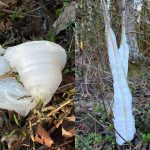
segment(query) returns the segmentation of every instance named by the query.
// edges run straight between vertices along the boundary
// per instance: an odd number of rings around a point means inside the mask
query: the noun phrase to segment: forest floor
[[[38,107],[31,111],[27,117],[23,117],[14,112],[0,109],[0,149],[5,150],[9,148],[11,150],[45,150],[49,149],[66,150],[73,150],[75,146],[74,147],[75,137],[75,129],[74,124],[75,120],[74,103],[75,92],[74,75],[75,71],[74,60],[74,34],[73,30],[74,26],[72,23],[68,24],[62,31],[57,31],[53,26],[54,23],[67,6],[70,5],[69,1],[65,1],[55,0],[54,1],[28,0],[24,1],[20,0],[2,0],[0,3],[0,44],[5,48],[19,44],[23,42],[37,40],[46,40],[58,43],[60,45],[66,50],[68,58],[66,66],[63,72],[63,81],[50,102],[42,109]],[[14,75],[16,78],[17,74]]]
[[[134,63],[129,63],[128,78],[128,84],[132,94],[133,108],[133,112],[135,119],[136,133],[133,140],[130,142],[126,142],[123,146],[119,146],[116,142],[115,137],[115,131],[113,125],[113,115],[112,111],[113,97],[113,85],[112,74],[109,67],[108,52],[106,44],[105,33],[104,18],[101,6],[100,1],[86,1],[79,4],[79,9],[78,9],[76,25],[78,38],[77,39],[76,57],[75,61],[76,67],[76,99],[75,103],[76,109],[76,143],[75,145],[77,150],[149,150],[150,148],[150,80],[150,67],[147,61],[139,61],[138,64]],[[120,45],[121,29],[121,13],[119,10],[117,1],[112,1],[110,12],[111,16],[111,25],[116,36],[118,46]],[[140,51],[144,54],[145,50],[144,46],[146,46],[142,39],[141,34],[145,31],[141,26],[145,23],[141,22],[136,24],[137,30],[138,42]],[[149,36],[147,37],[144,35],[147,44],[149,44]],[[149,47],[145,56],[149,59]],[[145,33],[149,33],[148,29]],[[147,24],[147,29],[150,27]]]
[[[98,58],[97,51],[94,52],[89,50],[89,52],[87,47],[87,51],[83,52],[82,56],[77,58],[76,61],[77,70],[76,75],[76,86],[77,84],[76,102],[75,107],[76,105],[76,149],[79,150],[83,149],[84,150],[145,150],[150,150],[150,125],[149,127],[150,121],[150,68],[147,64],[138,63],[141,65],[133,64],[129,64],[128,82],[133,98],[133,111],[135,119],[136,131],[135,137],[132,141],[121,146],[118,145],[115,140],[115,132],[112,121],[113,117],[112,111],[113,95],[113,85],[112,76],[107,64],[107,67],[102,71],[97,65],[99,60]]]

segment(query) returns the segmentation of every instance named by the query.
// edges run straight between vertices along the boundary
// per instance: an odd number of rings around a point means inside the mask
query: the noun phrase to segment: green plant
[[[71,68],[65,68],[63,72],[64,75],[71,73],[74,73],[75,72],[75,68],[73,67]]]
[[[56,37],[53,31],[49,30],[46,36],[45,35],[45,40],[51,41],[54,42],[56,41]]]
[[[150,133],[144,133],[146,134],[142,134],[142,140],[145,144],[145,142],[150,142]]]
[[[57,17],[61,14],[63,10],[61,9],[63,8],[60,8],[55,11]]]
[[[92,150],[92,146],[90,146],[86,140],[86,138],[81,135],[79,136],[80,135],[76,136],[75,143],[75,149],[78,150],[84,149],[87,150]]]
[[[63,0],[63,3],[64,7],[69,5],[70,3],[70,1],[68,0]]]
[[[81,135],[76,137],[75,144],[75,149],[79,150],[82,149],[89,150],[93,150],[93,145],[96,144],[100,144],[102,141],[102,136],[99,134],[95,133],[91,132],[93,133],[88,133],[87,135],[83,136]]]
[[[96,105],[94,108],[94,112],[97,113],[103,112],[104,111],[101,105]]]
[[[115,144],[115,141],[113,136],[111,135],[106,135],[104,139],[106,142],[113,144]]]
[[[89,133],[87,136],[87,140],[89,145],[98,144],[102,141],[102,136],[100,134],[94,133]]]
[[[15,134],[17,130],[15,129],[13,129],[13,130],[9,132],[8,137],[10,137]]]
[[[15,9],[15,11],[11,14],[9,15],[12,21],[16,21],[17,19],[22,17],[22,14],[20,10],[19,9]]]
[[[14,120],[16,124],[16,125],[20,127],[19,121],[15,114],[14,115]]]

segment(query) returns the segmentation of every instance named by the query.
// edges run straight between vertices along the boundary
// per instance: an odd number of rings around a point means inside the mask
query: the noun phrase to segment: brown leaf
[[[73,115],[69,117],[64,118],[66,119],[64,120],[75,122],[75,116]]]
[[[9,7],[8,5],[1,1],[0,2],[0,8],[4,8]]]
[[[55,126],[57,127],[55,128],[60,128],[58,127],[62,124],[63,120],[62,118]]]
[[[62,136],[67,138],[71,138],[71,137],[75,136],[75,126],[74,128],[75,124],[74,121],[75,123],[75,116],[73,115],[69,117],[67,117],[63,120],[62,127]]]
[[[0,128],[3,126],[4,120],[0,115]]]
[[[15,134],[14,134],[10,136],[9,135],[3,136],[1,140],[3,143],[5,141],[7,144],[9,149],[11,149],[11,148],[15,142],[16,143],[18,140],[18,136]]]
[[[0,30],[1,32],[5,31],[5,25],[4,21],[1,20],[0,25]]]
[[[0,4],[1,8],[2,8],[15,6],[17,2],[17,0],[0,0],[1,6]]]
[[[53,141],[47,132],[43,127],[39,125],[37,131],[35,138],[35,141],[41,144],[43,144],[50,148],[54,142]]]
[[[22,145],[24,140],[26,139],[22,137],[21,137],[13,144],[12,144],[11,148],[8,150],[19,150],[20,149]]]
[[[2,19],[1,21],[0,19],[0,32],[4,32],[10,29],[12,25],[12,22],[11,21],[6,19],[7,20]]]
[[[65,7],[64,12],[61,14],[60,15],[56,21],[54,22],[53,26],[56,30],[56,34],[57,34],[61,31],[67,28],[68,23],[70,22],[74,22],[75,20],[75,10],[77,6],[77,3],[74,1],[72,1],[69,6]]]
[[[69,129],[71,130],[67,131],[62,127],[62,136],[67,137],[65,138],[70,138],[74,136],[75,136],[75,128]]]

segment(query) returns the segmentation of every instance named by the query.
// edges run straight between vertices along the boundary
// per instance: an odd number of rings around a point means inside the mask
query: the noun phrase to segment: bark
[[[135,27],[137,19],[137,15],[136,17],[137,12],[138,11],[134,10],[133,5],[133,0],[127,2],[126,0],[126,4],[127,5],[123,6],[123,0],[118,0],[119,6],[122,13],[122,10],[125,10],[125,24],[127,39],[129,47],[129,55],[130,61],[135,62],[136,62],[141,58],[141,54],[138,46],[137,37]]]

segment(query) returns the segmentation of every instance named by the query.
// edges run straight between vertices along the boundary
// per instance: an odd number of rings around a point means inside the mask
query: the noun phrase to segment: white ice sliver
[[[9,61],[10,65],[16,69],[19,74],[20,78],[28,92],[35,98],[39,98],[43,99],[44,105],[48,103],[50,100],[55,91],[56,91],[62,80],[62,73],[61,73],[66,63],[66,54],[64,49],[60,46],[59,45],[52,42],[44,41],[31,41],[33,42],[29,42],[21,44],[20,45],[8,48],[6,52],[4,57]]]
[[[132,96],[128,86],[127,79],[128,66],[129,50],[126,37],[125,32],[122,32],[122,40],[120,48],[118,50],[116,39],[116,37],[110,25],[106,25],[105,30],[107,44],[109,60],[113,78],[114,97],[113,110],[114,120],[113,118],[114,125],[116,132],[116,140],[119,145],[123,145],[126,141],[131,141],[134,137],[135,131],[135,122],[134,117],[132,113]]]
[[[25,116],[28,114],[31,109],[35,107],[34,101],[33,103],[31,97],[26,98],[26,96],[29,96],[28,93],[24,87],[14,79],[5,79],[0,81],[0,108],[9,110],[13,110],[20,114],[20,115]]]
[[[10,71],[11,67],[7,60],[4,60],[6,59],[2,56],[0,56],[0,75],[2,75]]]
[[[114,91],[114,101],[113,108],[114,122],[114,126],[117,132],[116,133],[116,140],[119,145],[121,145],[125,143],[125,141],[130,141],[134,138],[135,130],[135,125],[134,118],[132,112],[132,96],[128,86],[127,80],[128,62],[128,54],[129,56],[128,46],[126,43],[122,43],[119,50],[118,51],[116,40],[116,38],[112,29],[108,27],[106,30],[107,43],[108,51],[110,66],[112,71],[114,84],[113,83]],[[126,39],[124,34],[123,37],[123,42],[126,42]]]
[[[47,41],[31,41],[33,42],[28,42],[12,47],[7,48],[4,57],[9,63],[11,67],[17,71],[24,86],[20,85],[18,85],[17,80],[13,85],[18,86],[20,87],[16,87],[16,89],[20,88],[22,86],[22,91],[20,91],[21,95],[15,95],[15,91],[13,91],[13,86],[10,86],[10,88],[6,88],[12,82],[14,83],[16,81],[10,81],[6,84],[4,85],[3,81],[0,82],[1,85],[5,86],[6,91],[10,91],[14,92],[13,94],[15,98],[13,99],[17,99],[21,97],[20,96],[31,95],[32,99],[36,100],[40,99],[43,100],[44,105],[45,105],[50,101],[52,96],[55,92],[59,86],[62,80],[62,71],[66,63],[67,56],[65,51],[62,47],[55,43]],[[9,98],[5,99],[5,103],[10,103],[8,107],[4,104],[0,106],[0,108],[2,108],[10,110],[14,110],[19,113],[25,115],[34,107],[36,102],[31,103],[31,99],[25,100],[20,99],[17,101],[12,102],[12,98],[11,100]],[[25,95],[23,95],[25,89],[26,93]],[[1,93],[5,95],[3,90]],[[16,109],[15,106],[15,102],[16,103]],[[11,109],[11,104],[13,105]],[[9,96],[9,92],[5,92],[8,93]],[[22,108],[22,113],[21,111]]]
[[[11,110],[13,110],[20,114],[20,115],[25,116],[29,113],[30,110],[34,107],[34,103],[30,102],[32,101],[32,98],[26,98],[23,96],[29,96],[29,95],[25,88],[19,83],[14,79],[4,79],[0,80],[0,108]],[[9,71],[10,71],[11,68],[8,62],[4,58],[3,56],[0,56],[0,75],[3,75]]]

